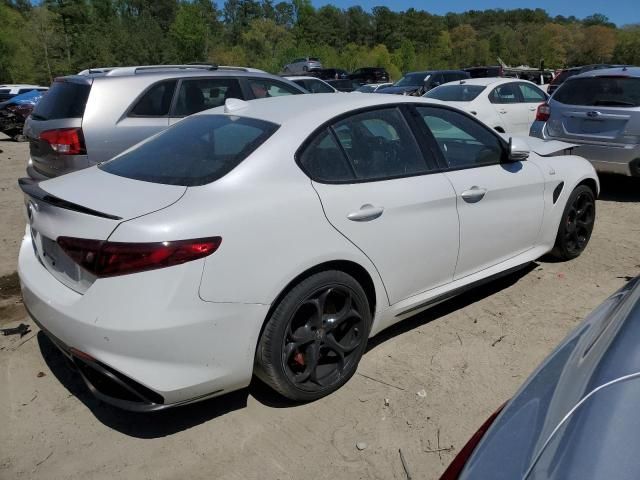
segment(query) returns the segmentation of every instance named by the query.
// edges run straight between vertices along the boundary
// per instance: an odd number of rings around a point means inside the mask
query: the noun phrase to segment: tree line
[[[602,62],[640,64],[640,24],[618,28],[603,15],[595,14],[583,19],[550,15],[543,9],[488,10],[436,15],[414,8],[399,12],[376,6],[369,12],[358,6],[342,9],[329,5],[314,9],[311,0],[227,0],[219,5],[211,0],[46,0],[35,6],[30,0],[0,0],[0,83],[30,82],[48,84],[57,76],[74,73],[89,67],[200,62],[250,66],[277,73],[294,58],[308,55],[320,57],[325,66],[352,70],[364,66],[383,66],[395,80],[408,71],[431,68],[458,68],[476,65],[496,64],[499,57],[509,65],[547,66],[552,68]]]

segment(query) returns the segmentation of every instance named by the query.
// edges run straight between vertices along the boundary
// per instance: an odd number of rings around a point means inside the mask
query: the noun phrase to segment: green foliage
[[[220,11],[213,0],[43,0],[39,2],[24,0],[6,0],[0,3],[0,82],[49,82],[56,76],[74,73],[87,67],[205,61],[230,65],[246,65],[277,73],[294,58],[310,55],[320,57],[325,66],[352,70],[365,66],[384,66],[395,80],[408,71],[443,68],[457,68],[481,64],[498,64],[498,57],[508,64],[538,66],[542,60],[548,68],[609,61],[640,65],[640,25],[617,28],[603,15],[596,13],[582,20],[572,17],[550,17],[543,9],[477,10],[440,16],[412,8],[402,12],[376,6],[369,12],[357,5],[344,10],[331,5],[315,8],[310,0],[219,0]]]

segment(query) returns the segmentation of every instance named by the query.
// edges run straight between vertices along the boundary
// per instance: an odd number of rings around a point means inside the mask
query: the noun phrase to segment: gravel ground
[[[331,396],[308,405],[288,405],[258,382],[245,390],[199,404],[157,414],[139,415],[119,411],[94,400],[65,365],[62,357],[27,318],[19,298],[15,268],[19,242],[23,234],[22,199],[15,180],[24,173],[27,145],[0,140],[0,205],[2,209],[0,264],[0,325],[4,328],[26,322],[34,330],[25,337],[0,336],[0,479],[174,479],[406,479],[399,453],[401,449],[413,479],[437,479],[454,456],[490,413],[512,395],[540,361],[590,311],[630,277],[640,273],[640,182],[622,178],[604,178],[595,231],[586,253],[570,263],[537,262],[528,269],[454,299],[386,331],[373,339],[356,375],[347,385]]]

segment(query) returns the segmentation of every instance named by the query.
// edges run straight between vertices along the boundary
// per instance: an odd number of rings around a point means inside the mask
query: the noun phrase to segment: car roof
[[[581,73],[570,78],[571,80],[588,77],[613,76],[624,76],[637,78],[640,77],[640,67],[615,67],[617,68],[596,69]]]
[[[225,66],[220,66],[201,64],[203,65],[150,65],[119,67],[98,67],[83,70],[76,75],[71,75],[68,77],[74,77],[81,76],[91,78],[112,77],[143,76],[155,76],[163,78],[177,78],[185,76],[221,76],[233,74],[238,76],[267,75],[272,75],[262,70],[247,67]]]
[[[318,126],[335,117],[347,112],[363,108],[396,104],[401,103],[421,103],[434,105],[437,103],[418,97],[391,95],[381,95],[373,93],[365,93],[358,95],[336,95],[332,93],[322,93],[310,95],[297,95],[283,96],[259,99],[246,102],[241,100],[231,99],[236,107],[233,111],[226,112],[226,106],[219,107],[201,112],[195,115],[220,114],[230,114],[258,119],[282,125],[289,123],[298,124],[306,124]]]
[[[323,80],[316,77],[310,76],[297,76],[293,75],[295,76],[286,76],[280,77],[293,81],[302,79],[305,80],[318,80],[324,83],[327,83],[323,81]]]
[[[445,85],[452,85],[456,84],[471,85],[487,86],[515,82],[520,82],[533,83],[526,80],[516,78],[506,77],[485,77],[481,78],[473,78],[458,80],[451,82],[446,83]]]

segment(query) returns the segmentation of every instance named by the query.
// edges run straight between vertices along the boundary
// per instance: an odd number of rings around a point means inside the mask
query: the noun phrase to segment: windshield
[[[553,96],[553,100],[565,104],[571,105],[594,106],[631,107],[640,106],[640,78],[616,76],[599,76],[601,77],[574,78],[563,83]]]
[[[198,115],[188,117],[166,130],[98,167],[108,173],[137,180],[171,185],[192,186],[202,185],[215,181],[228,173],[245,159],[277,130],[278,125],[257,119],[223,115]]]
[[[423,86],[424,82],[429,78],[430,74],[420,73],[412,73],[406,75],[397,82],[394,86],[402,87],[407,86]]]
[[[375,87],[373,87],[369,85],[364,85],[357,89],[358,92],[368,93],[372,93],[375,92]]]
[[[469,102],[475,99],[486,87],[477,85],[468,85],[460,84],[458,85],[443,85],[431,90],[422,96],[444,101]]]

